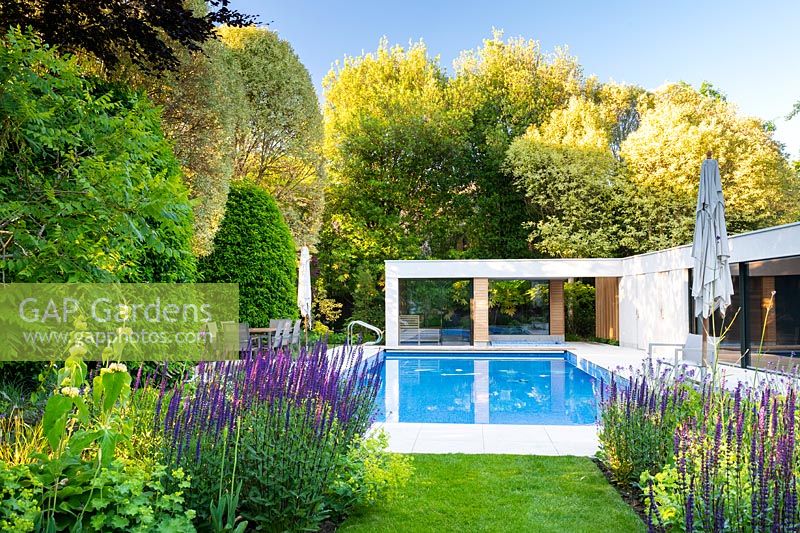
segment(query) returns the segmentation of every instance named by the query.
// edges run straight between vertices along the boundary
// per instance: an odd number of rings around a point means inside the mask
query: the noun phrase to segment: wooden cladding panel
[[[488,323],[489,317],[489,282],[488,278],[475,278],[473,281],[473,326],[474,336],[473,340],[475,344],[484,343],[489,343],[489,327]]]
[[[549,295],[550,303],[550,335],[565,335],[565,316],[564,293],[564,280],[550,280],[550,287]]]
[[[596,297],[596,314],[595,318],[596,326],[596,337],[607,339],[619,340],[619,278],[615,277],[595,277]]]

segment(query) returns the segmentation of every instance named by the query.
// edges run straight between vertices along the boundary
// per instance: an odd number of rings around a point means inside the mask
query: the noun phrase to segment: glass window
[[[739,271],[738,264],[733,264],[731,269],[734,292],[731,298],[731,303],[723,316],[718,310],[709,319],[709,336],[721,337],[718,355],[720,362],[738,366],[742,365],[741,344],[741,333],[740,316],[742,312],[739,291]],[[691,289],[693,281],[693,271],[690,269],[689,282],[690,316],[690,333],[701,334],[701,319],[695,316],[694,299],[691,294]]]
[[[489,289],[489,332],[493,342],[502,341],[504,337],[512,336],[517,340],[521,337],[531,337],[543,335],[549,335],[549,282],[541,280],[490,280]]]
[[[789,371],[800,364],[800,256],[766,261],[749,262],[748,295],[748,335],[750,343],[750,365],[759,368],[765,368],[783,371]]]
[[[399,342],[404,345],[421,345],[425,344],[446,345],[469,345],[472,341],[472,322],[470,310],[473,292],[471,279],[401,279],[399,287]]]

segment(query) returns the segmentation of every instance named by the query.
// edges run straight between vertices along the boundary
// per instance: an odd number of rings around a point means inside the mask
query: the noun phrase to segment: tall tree
[[[195,225],[193,247],[195,254],[202,257],[212,252],[214,238],[223,217],[230,183],[233,175],[234,137],[237,125],[245,121],[250,110],[240,69],[232,51],[217,38],[204,43],[201,51],[192,51],[178,46],[175,51],[179,60],[178,69],[157,76],[144,73],[141,69],[119,68],[113,72],[116,78],[142,87],[161,108],[165,133],[173,143],[175,153],[181,164],[184,179],[193,202]],[[207,9],[204,0],[191,0],[185,4],[201,16]]]
[[[720,97],[716,90],[705,95],[685,84],[673,84],[660,89],[641,101],[641,126],[622,143],[621,153],[637,191],[634,199],[640,204],[631,214],[630,225],[637,230],[628,234],[629,243],[633,251],[651,250],[689,242],[694,222],[694,213],[700,163],[709,149],[718,158],[726,202],[726,213],[730,233],[742,232],[796,220],[799,212],[800,186],[770,128],[761,120],[740,115],[734,106]]]
[[[252,24],[256,19],[229,8],[230,0],[208,0],[211,10],[201,15],[184,4],[183,0],[162,0],[158,1],[138,0],[4,0],[0,5],[0,31],[4,32],[11,27],[31,28],[38,33],[45,42],[72,51],[85,51],[94,55],[107,67],[113,67],[126,57],[139,66],[160,71],[176,69],[181,64],[173,43],[192,51],[201,51],[203,43],[215,38],[214,24],[226,24],[237,26]]]
[[[532,126],[526,134],[513,141],[507,153],[506,169],[517,179],[517,185],[524,193],[528,208],[529,243],[536,253],[545,256],[570,257],[614,256],[620,253],[618,239],[620,214],[624,208],[624,183],[619,175],[620,165],[614,158],[611,146],[617,122],[613,111],[582,97],[573,97],[566,108],[554,110],[547,121],[540,127]]]
[[[511,142],[526,131],[530,125],[541,125],[554,109],[564,107],[572,96],[582,93],[584,82],[578,62],[563,49],[549,55],[542,51],[538,42],[520,38],[504,41],[501,32],[495,32],[492,38],[485,40],[481,48],[464,52],[456,63],[456,76],[450,87],[454,107],[463,110],[473,120],[469,132],[470,164],[464,168],[474,186],[473,214],[467,225],[468,255],[475,257],[527,257],[533,255],[526,238],[524,200],[511,175],[504,170],[503,162]]]
[[[322,118],[316,93],[308,71],[287,41],[280,39],[276,33],[263,28],[238,28],[225,26],[219,29],[222,40],[230,49],[243,83],[248,108],[246,113],[241,114],[235,130],[234,163],[234,179],[247,179],[263,187],[276,199],[297,243],[308,245],[315,245],[321,221],[324,202],[324,178],[321,150],[323,133]]]
[[[175,154],[181,164],[184,180],[193,201],[195,225],[193,248],[196,255],[204,256],[212,252],[213,240],[223,217],[230,183],[233,175],[234,141],[235,128],[249,108],[236,64],[229,49],[220,41],[208,41],[201,52],[181,51],[181,64],[176,71],[151,80],[148,91],[155,102],[161,106],[164,131],[173,144]]]
[[[446,92],[447,81],[436,62],[429,57],[424,43],[413,44],[407,49],[396,46],[390,48],[384,39],[375,53],[345,59],[344,63],[330,73],[325,81],[325,152],[328,162],[329,183],[325,220],[320,243],[320,267],[331,296],[350,305],[359,280],[381,279],[384,260],[445,256],[457,245],[450,228],[459,224],[460,202],[469,192],[461,180],[461,162],[465,146],[461,133],[464,129],[463,114],[451,112]],[[372,293],[361,284],[359,294]]]

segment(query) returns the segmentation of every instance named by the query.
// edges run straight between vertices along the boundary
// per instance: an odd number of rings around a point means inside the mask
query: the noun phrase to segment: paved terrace
[[[574,425],[568,426],[546,425],[458,424],[401,423],[376,423],[372,429],[382,428],[389,434],[390,450],[400,453],[467,453],[593,456],[598,450],[597,425]],[[458,352],[478,356],[482,353],[496,353],[500,352],[517,353],[570,352],[576,356],[579,367],[585,362],[626,375],[633,369],[640,368],[648,354],[643,350],[592,343],[567,343],[559,345],[539,346],[452,347],[434,346],[412,346],[390,347],[392,351],[413,352]],[[719,372],[726,386],[731,388],[741,381],[748,383],[765,379],[778,384],[787,382],[790,378],[773,374],[720,365]],[[367,346],[364,352],[369,355],[376,354],[385,347]],[[662,356],[667,362],[671,359],[665,351]]]

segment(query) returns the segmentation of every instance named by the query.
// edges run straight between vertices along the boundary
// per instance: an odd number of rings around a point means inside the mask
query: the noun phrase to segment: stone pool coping
[[[474,424],[410,423],[375,423],[373,430],[383,429],[389,435],[389,447],[391,451],[399,453],[435,453],[546,455],[552,456],[561,455],[590,456],[595,455],[598,445],[596,425],[576,425],[570,426],[548,425]]]

